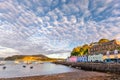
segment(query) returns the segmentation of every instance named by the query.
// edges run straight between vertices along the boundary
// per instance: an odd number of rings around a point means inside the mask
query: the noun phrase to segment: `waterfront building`
[[[88,55],[88,62],[93,62],[94,60],[93,61],[94,55]]]
[[[77,59],[77,62],[82,62],[82,57],[80,55]]]
[[[77,62],[77,56],[72,56],[68,58],[68,62]]]
[[[109,61],[108,62],[112,61],[116,62],[120,62],[120,50],[119,52],[120,48],[120,41],[116,40],[112,40],[107,42],[101,43],[97,43],[97,42],[91,45],[90,49],[88,49],[88,55],[86,56],[87,55],[79,56],[72,56],[69,58],[68,59],[69,62],[88,62],[86,61],[91,62],[100,62],[107,61],[105,62]]]
[[[95,56],[94,55],[102,54],[103,55],[102,60],[108,62],[115,60],[113,61],[115,62],[119,62],[116,60],[120,60],[120,50],[119,52],[120,48],[120,41],[116,40],[111,40],[111,41],[98,44],[94,44],[88,51],[89,55],[93,55],[93,56],[89,56],[88,61],[91,61],[89,60],[94,61],[96,60],[94,60],[95,58],[94,59]]]
[[[88,51],[89,54],[91,55],[96,54],[100,54],[100,53],[104,55],[106,55],[106,52],[109,51],[110,51],[110,54],[114,54],[114,50],[119,49],[120,49],[120,41],[116,40],[111,40],[111,41],[99,44],[96,44],[91,47]],[[118,52],[119,54],[119,51]]]
[[[77,62],[87,62],[87,56],[80,56],[78,57],[77,58]]]
[[[99,62],[103,61],[103,54],[99,54],[94,56],[95,57],[94,60]]]
[[[109,55],[109,58],[107,55],[103,55],[103,60],[107,60],[107,62],[112,61],[117,62],[119,61],[120,62],[120,53],[116,55],[113,54]],[[118,61],[117,61],[117,60],[118,60]]]
[[[88,62],[102,62],[103,60],[103,54],[99,54],[95,55],[96,54],[92,55],[89,55],[88,58]]]

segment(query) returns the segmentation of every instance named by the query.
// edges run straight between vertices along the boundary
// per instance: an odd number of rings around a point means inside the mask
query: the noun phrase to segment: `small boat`
[[[25,64],[32,64],[32,61],[24,61]]]
[[[6,63],[4,61],[0,61],[0,65],[4,65]]]
[[[23,65],[23,69],[24,68],[27,66]]]
[[[16,61],[13,63],[18,64],[19,64],[19,61]]]
[[[4,66],[3,69],[6,69],[6,66]]]
[[[30,69],[33,69],[33,66],[31,66]]]
[[[39,64],[43,64],[43,62],[41,61],[37,61],[34,63]]]

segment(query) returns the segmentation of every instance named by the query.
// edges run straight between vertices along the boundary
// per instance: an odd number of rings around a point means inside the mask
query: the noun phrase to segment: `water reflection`
[[[77,69],[73,69],[65,66],[53,64],[51,63],[46,63],[48,62],[41,64],[35,64],[37,63],[30,64],[28,65],[23,63],[17,64],[13,63],[15,62],[9,61],[4,65],[1,65],[0,68],[0,78],[4,78],[17,77],[29,76],[42,75],[52,74],[61,73],[74,71]]]

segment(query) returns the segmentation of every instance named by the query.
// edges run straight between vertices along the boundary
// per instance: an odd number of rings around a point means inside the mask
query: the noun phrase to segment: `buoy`
[[[24,68],[27,66],[23,65]]]
[[[3,69],[6,69],[6,66],[4,66]]]
[[[31,66],[30,69],[33,69],[33,66]]]

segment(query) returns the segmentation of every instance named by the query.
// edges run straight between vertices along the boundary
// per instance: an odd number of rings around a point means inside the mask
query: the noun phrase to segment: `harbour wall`
[[[120,74],[120,63],[99,63],[85,62],[64,62],[66,61],[62,62],[63,61],[59,62],[53,62],[56,64],[60,64],[64,65],[75,68],[89,71],[95,71],[104,72],[108,72],[113,73]]]

